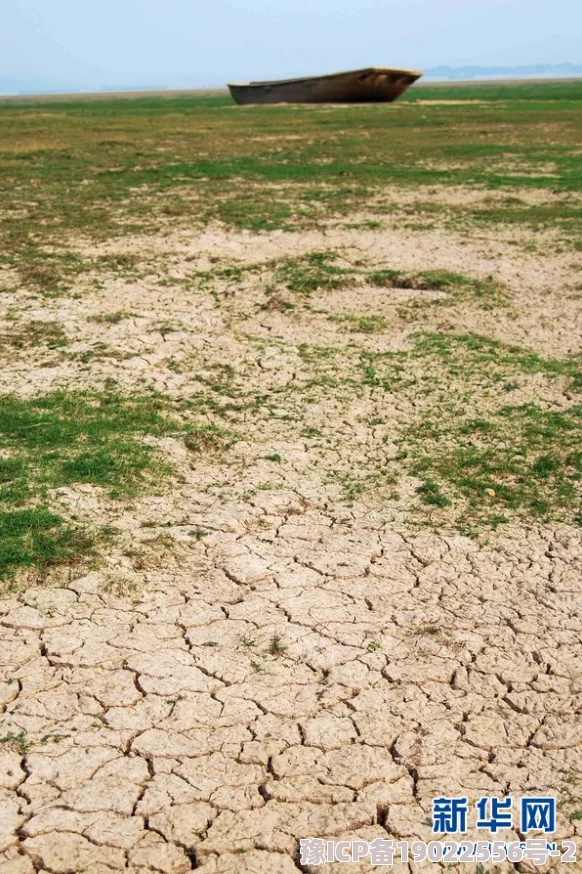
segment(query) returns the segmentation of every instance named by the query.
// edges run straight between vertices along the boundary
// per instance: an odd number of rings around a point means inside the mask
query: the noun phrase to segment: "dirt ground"
[[[375,487],[345,495],[345,482],[373,476],[372,461],[384,464],[397,454],[394,429],[412,422],[424,400],[413,391],[401,396],[350,385],[352,357],[408,350],[418,330],[482,335],[560,360],[581,353],[579,254],[556,245],[552,234],[487,228],[472,235],[448,230],[348,227],[340,222],[305,232],[182,231],[91,246],[77,239],[82,256],[131,255],[141,266],[140,276],[80,276],[80,294],[44,299],[17,286],[2,295],[5,337],[24,323],[57,322],[68,339],[67,352],[45,346],[3,347],[1,390],[27,397],[65,387],[87,389],[114,378],[123,391],[146,385],[177,399],[190,396],[228,364],[239,396],[269,395],[269,415],[263,405],[232,413],[233,445],[195,456],[175,437],[151,438],[179,475],[164,488],[121,505],[90,484],[60,488],[54,499],[66,514],[118,527],[123,538],[102,565],[57,585],[31,585],[0,601],[2,740],[0,747],[0,868],[4,874],[182,873],[197,868],[209,874],[279,874],[343,870],[343,865],[301,866],[297,850],[299,838],[431,840],[431,803],[436,796],[556,795],[558,802],[558,840],[579,837],[582,764],[582,548],[579,525],[512,519],[496,531],[474,536],[416,510],[418,480],[404,476],[395,494],[378,501]],[[336,252],[341,266],[453,272],[500,283],[510,303],[488,308],[441,290],[373,287],[369,282],[315,293],[298,301],[273,279],[271,263],[326,250]],[[517,390],[521,404],[541,398],[549,410],[570,404],[568,384],[526,375]],[[334,349],[334,359],[316,387],[305,349]],[[355,318],[373,314],[381,330],[350,330]],[[243,270],[235,283],[223,274],[201,281],[218,266]],[[417,873],[440,865],[412,863],[395,869]],[[561,874],[582,868],[553,861],[549,867]],[[228,392],[216,388],[217,403],[228,404]],[[346,377],[340,392],[328,380]],[[367,872],[368,861],[348,870]],[[517,871],[540,870],[522,862]]]

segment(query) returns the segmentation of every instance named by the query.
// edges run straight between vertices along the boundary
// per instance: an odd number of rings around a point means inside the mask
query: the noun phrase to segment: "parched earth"
[[[298,870],[340,872],[343,865],[301,866],[297,846],[300,838],[431,840],[431,800],[438,796],[554,795],[558,800],[558,841],[580,837],[582,764],[581,528],[567,520],[554,523],[511,518],[496,530],[469,531],[446,509],[422,507],[415,475],[400,467],[398,431],[435,408],[435,397],[413,385],[391,391],[353,377],[361,355],[411,350],[418,330],[480,335],[562,360],[581,352],[579,256],[571,250],[555,251],[551,233],[536,239],[543,251],[527,251],[534,237],[487,229],[474,238],[448,231],[326,227],[306,233],[229,233],[217,226],[211,230],[123,240],[89,251],[80,239],[76,249],[86,255],[131,255],[139,269],[135,276],[89,274],[80,278],[76,294],[46,300],[19,287],[17,276],[3,296],[4,336],[34,322],[59,323],[68,346],[4,346],[1,389],[28,397],[50,390],[99,388],[108,377],[130,393],[148,385],[178,401],[202,392],[207,403],[200,422],[223,424],[232,437],[193,454],[176,435],[150,439],[174,468],[175,477],[131,503],[115,501],[90,484],[60,488],[52,499],[69,516],[118,527],[121,539],[99,565],[52,584],[21,587],[1,600],[0,868],[4,874],[110,874],[114,872],[181,874],[195,868],[211,874],[284,874]],[[294,296],[277,277],[273,262],[333,250],[342,269],[447,270],[497,282],[506,296],[500,306],[421,287],[377,288],[361,278],[346,287]],[[554,410],[567,409],[573,400],[567,380],[529,372],[516,378],[515,398]],[[500,391],[475,375],[470,380],[485,409],[492,408]],[[434,366],[412,356],[403,367],[420,377]],[[452,396],[461,391],[463,372],[443,386]],[[419,872],[440,866],[410,863],[394,870]],[[373,330],[359,329],[358,318],[375,315]],[[554,861],[548,866],[559,873],[582,868]],[[371,870],[367,862],[351,864],[351,871]],[[520,840],[517,831],[503,833],[503,840]],[[394,462],[397,476],[382,476]],[[521,862],[518,871],[540,870]]]

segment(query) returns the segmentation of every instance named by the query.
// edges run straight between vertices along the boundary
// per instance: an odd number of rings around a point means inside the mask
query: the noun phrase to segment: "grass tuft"
[[[307,294],[317,291],[331,291],[345,288],[354,283],[356,276],[353,270],[340,267],[336,264],[337,256],[334,252],[313,252],[298,258],[289,258],[279,262],[275,270],[274,277],[275,283],[284,285],[288,290],[300,294]]]
[[[229,448],[235,441],[235,436],[232,432],[214,425],[198,425],[191,429],[184,438],[185,445],[192,453],[217,452],[222,452]]]

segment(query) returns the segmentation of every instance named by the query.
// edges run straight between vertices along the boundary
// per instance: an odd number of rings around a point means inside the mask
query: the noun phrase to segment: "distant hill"
[[[465,80],[492,78],[564,77],[575,76],[582,76],[582,64],[564,63],[560,64],[542,64],[515,66],[469,66],[453,67],[445,65],[425,69],[425,78],[430,78],[448,80]]]

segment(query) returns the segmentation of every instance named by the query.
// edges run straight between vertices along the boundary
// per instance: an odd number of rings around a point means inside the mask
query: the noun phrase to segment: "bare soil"
[[[232,450],[193,459],[181,442],[167,437],[159,445],[181,476],[165,494],[120,507],[90,485],[63,489],[55,498],[68,513],[120,528],[125,543],[144,548],[139,562],[119,548],[97,569],[60,587],[31,587],[0,601],[3,742],[0,746],[0,857],[3,874],[114,872],[181,874],[195,867],[210,874],[285,874],[299,869],[296,844],[301,837],[432,839],[428,820],[434,796],[517,796],[541,792],[559,797],[559,840],[579,836],[580,778],[582,774],[581,529],[564,525],[510,525],[489,540],[413,524],[407,512],[379,507],[372,494],[347,504],[329,473],[365,469],[378,441],[362,420],[373,413],[398,422],[412,415],[406,403],[380,412],[355,399],[346,404],[331,394],[306,407],[302,423],[284,421],[295,402],[281,395],[279,420],[250,413]],[[220,228],[139,238],[78,250],[90,255],[133,254],[142,265],[139,278],[82,276],[75,296],[44,300],[18,286],[4,292],[2,334],[33,320],[58,321],[70,341],[66,350],[2,348],[1,391],[32,395],[60,388],[101,386],[108,377],[130,390],[145,384],[179,398],[199,389],[201,376],[229,363],[249,390],[264,394],[302,381],[301,345],[383,351],[406,349],[420,323],[398,309],[413,300],[446,299],[446,293],[358,286],[314,295],[290,312],[265,306],[265,287],[253,272],[234,284],[218,280],[206,291],[193,276],[225,265],[244,267],[325,249],[340,252],[344,264],[388,265],[399,270],[444,270],[495,278],[510,290],[510,306],[483,311],[466,300],[423,310],[422,329],[476,333],[561,358],[581,351],[579,264],[571,251],[552,253],[552,235],[535,240],[546,247],[543,258],[491,229],[474,238],[446,231],[351,230],[331,225],[314,232],[254,234]],[[381,315],[389,328],[370,335],[353,335],[334,315]],[[341,438],[329,455],[302,436],[302,428],[323,425]],[[157,552],[151,536],[164,531],[172,543]],[[103,320],[123,309],[119,321]]]

